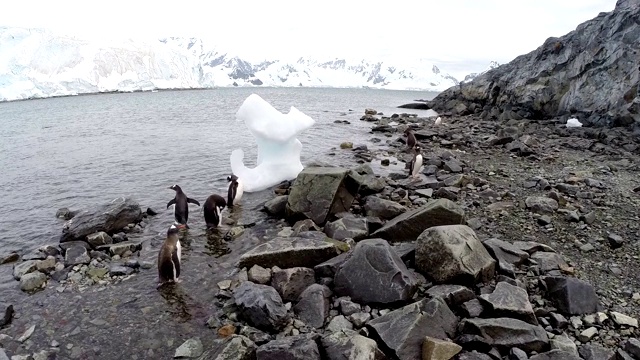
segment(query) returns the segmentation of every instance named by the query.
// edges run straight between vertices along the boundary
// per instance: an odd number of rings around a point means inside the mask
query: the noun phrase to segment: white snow
[[[576,118],[571,118],[567,120],[566,126],[567,128],[574,127],[582,127],[583,124]]]
[[[243,163],[244,153],[242,149],[236,149],[232,151],[230,158],[232,172],[243,182],[245,192],[254,192],[266,189],[283,181],[295,179],[303,168],[300,159],[302,144],[296,137],[303,131],[314,125],[315,121],[291,105],[290,112],[284,115],[256,94],[252,94],[241,105],[236,115],[237,121],[243,121],[256,140],[258,146],[257,165],[253,168],[247,168]]]

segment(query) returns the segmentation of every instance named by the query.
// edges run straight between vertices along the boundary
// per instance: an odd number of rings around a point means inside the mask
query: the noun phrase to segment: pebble
[[[581,332],[578,336],[578,340],[579,340],[583,343],[589,342],[598,332],[597,328],[596,328],[592,326],[585,330]]]

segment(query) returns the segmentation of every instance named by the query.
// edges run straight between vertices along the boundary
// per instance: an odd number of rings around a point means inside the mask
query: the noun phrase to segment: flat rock
[[[483,242],[483,244],[493,258],[497,261],[498,267],[502,272],[513,277],[515,276],[515,271],[514,267],[520,266],[522,264],[529,258],[529,253],[523,250],[522,250],[510,243],[496,238],[492,238]]]
[[[265,285],[255,284],[246,280],[234,290],[233,297],[235,303],[238,307],[241,314],[249,324],[259,329],[267,331],[278,331],[285,325],[288,319],[287,311],[278,292],[272,287]]]
[[[346,252],[341,254],[319,264],[314,266],[314,270],[318,278],[325,277],[333,279],[339,267],[347,258],[350,252]]]
[[[348,238],[358,241],[367,237],[369,233],[368,226],[366,218],[360,218],[348,213],[348,215],[337,220],[326,224],[324,228],[325,234],[331,238],[342,241]]]
[[[579,356],[573,353],[561,350],[556,349],[547,352],[535,355],[529,358],[529,360],[581,360]]]
[[[394,201],[383,199],[379,197],[375,196],[368,196],[365,200],[364,208],[366,216],[374,216],[386,220],[391,219],[398,216],[407,211],[406,207]]]
[[[377,360],[381,353],[374,340],[358,334],[356,331],[344,331],[332,333],[324,336],[320,339],[321,344],[324,350],[325,358],[328,360]]]
[[[511,347],[516,347],[528,352],[534,351],[541,352],[549,348],[549,340],[546,332],[542,327],[533,325],[517,319],[507,318],[495,318],[487,319],[476,318],[472,319],[466,319],[461,322],[460,328],[462,333],[481,336],[487,344],[497,347],[500,351],[508,351]]]
[[[133,273],[134,271],[135,270],[129,267],[117,264],[112,264],[109,269],[109,275],[112,276],[125,276]]]
[[[321,358],[318,346],[316,342],[312,336],[304,334],[305,335],[299,335],[286,337],[279,339],[273,340],[265,344],[258,347],[256,351],[256,360],[320,360]]]
[[[448,360],[452,358],[462,350],[462,347],[458,345],[451,341],[434,338],[426,336],[424,340],[422,351],[422,360]]]
[[[575,278],[565,277],[552,277],[549,276],[541,278],[545,288],[546,297],[553,302],[560,313],[570,315],[592,314],[597,312],[599,300],[593,287],[588,283]]]
[[[65,257],[65,266],[71,266],[75,265],[88,264],[91,260],[86,248],[81,246],[74,246],[66,250]]]
[[[409,300],[417,289],[418,282],[386,240],[380,239],[369,239],[359,242],[353,250],[349,252],[344,262],[339,266],[334,279],[334,290],[338,296],[350,296],[352,300],[361,303],[390,303]]]
[[[480,299],[488,310],[492,312],[493,317],[509,317],[519,319],[534,325],[539,325],[535,315],[526,290],[517,286],[514,286],[505,282],[498,282],[494,291],[490,294],[486,294],[480,295]]]
[[[96,248],[97,250],[106,252],[113,256],[117,255],[121,256],[128,251],[133,252],[140,250],[142,247],[142,241],[136,241],[128,240],[130,241],[125,241],[114,244],[103,245]]]
[[[464,211],[459,205],[448,199],[437,199],[422,207],[404,213],[394,218],[386,223],[379,229],[372,234],[373,237],[379,237],[387,240],[391,242],[398,242],[413,241],[425,230],[431,227],[445,225],[463,224],[465,220]]]
[[[175,353],[174,358],[196,358],[202,355],[204,351],[202,341],[198,338],[192,338],[187,340],[181,345],[176,349]]]
[[[428,336],[439,339],[446,339],[455,333],[458,320],[441,297],[428,300],[424,299],[388,313],[368,322],[366,326],[399,360],[413,360],[421,358],[424,339]]]
[[[13,275],[14,279],[19,281],[23,275],[33,272],[37,270],[37,260],[29,260],[14,264],[13,269]]]
[[[424,231],[418,238],[416,244],[416,254],[415,258],[417,270],[431,277],[436,283],[456,283],[464,285],[471,285],[479,281],[485,282],[493,278],[495,271],[495,263],[472,229],[465,225],[447,225],[432,227]]]
[[[256,345],[253,341],[246,337],[241,335],[232,335],[225,343],[221,351],[217,355],[213,360],[253,360],[255,357]],[[206,356],[203,358],[207,359],[211,357]]]
[[[318,284],[312,284],[305,289],[300,296],[299,300],[293,308],[298,318],[308,325],[320,329],[324,324],[325,320],[329,313],[331,291],[327,286]]]
[[[552,248],[547,245],[536,242],[530,241],[514,241],[513,246],[517,248],[530,254],[530,255],[539,252],[550,252],[552,253],[556,251]]]
[[[322,232],[314,238],[296,237],[281,238],[281,237],[275,238],[265,243],[259,245],[241,256],[239,263],[240,268],[245,267],[249,268],[255,265],[259,265],[265,268],[269,268],[276,266],[283,268],[298,267],[302,266],[307,267],[312,267],[332,258],[338,254],[336,247],[331,242],[325,241],[326,237]]]
[[[302,267],[296,267],[294,268],[290,268],[278,270],[273,272],[271,282],[272,287],[276,289],[284,301],[297,301],[304,290],[310,285],[315,283],[315,274],[314,269]]]
[[[471,300],[476,298],[474,292],[470,289],[464,286],[460,285],[455,285],[445,284],[443,285],[436,285],[432,287],[427,290],[427,294],[433,297],[439,297],[443,298],[450,307],[454,307]]]
[[[615,360],[616,356],[614,351],[597,344],[586,344],[578,346],[578,350],[579,354],[584,360]]]
[[[86,237],[86,241],[94,248],[98,246],[103,245],[111,244],[113,243],[113,239],[105,232],[101,231],[93,234],[91,234]]]
[[[547,273],[554,270],[563,270],[569,267],[564,258],[560,254],[553,252],[540,252],[535,253],[531,255],[530,259],[535,261],[538,265],[541,273]]]
[[[63,225],[62,234],[60,242],[74,241],[74,240],[85,241],[87,236],[101,231],[111,234],[115,233],[126,227],[128,224],[137,223],[142,219],[142,212],[138,203],[131,198],[121,197],[113,200],[107,204],[102,205],[86,210],[81,211]]]

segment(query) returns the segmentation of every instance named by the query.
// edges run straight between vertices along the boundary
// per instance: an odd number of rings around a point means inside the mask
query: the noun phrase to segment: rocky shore
[[[638,143],[623,129],[566,128],[561,122],[543,121],[497,123],[470,117],[444,117],[437,127],[431,119],[403,113],[385,117],[368,108],[362,120],[371,121],[373,138],[370,145],[339,146],[335,151],[350,152],[361,165],[350,169],[322,164],[309,164],[296,180],[279,185],[264,207],[274,224],[256,246],[239,257],[236,274],[210,287],[218,311],[200,325],[213,331],[175,344],[175,358],[233,359],[640,359],[638,320],[640,313],[640,285],[638,259]],[[62,210],[59,215],[68,217],[58,246],[47,246],[31,254],[3,256],[2,262],[13,262],[13,274],[24,292],[36,292],[53,282],[57,292],[81,293],[95,287],[110,292],[144,269],[155,269],[155,262],[138,259],[144,245],[135,236],[153,220],[154,210],[143,211],[135,200],[124,198],[74,215]],[[0,360],[12,353],[12,359],[48,359],[62,353],[58,341],[45,349],[20,350],[35,330],[13,330],[14,304],[2,303],[0,323],[0,334]],[[423,150],[425,165],[419,180],[408,180],[405,164],[409,159],[402,133],[411,126]],[[242,235],[244,226],[234,226],[226,240]]]

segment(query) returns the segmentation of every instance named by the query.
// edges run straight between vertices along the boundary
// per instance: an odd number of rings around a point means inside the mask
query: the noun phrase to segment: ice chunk
[[[243,163],[244,153],[242,149],[236,149],[232,151],[230,158],[232,172],[244,182],[244,192],[253,192],[260,191],[275,185],[285,180],[293,180],[303,168],[300,159],[302,144],[296,137],[303,131],[311,127],[316,122],[311,118],[292,106],[288,114],[284,114],[280,112],[256,94],[251,94],[243,103],[236,114],[237,121],[243,121],[256,140],[258,147],[257,166],[253,168],[247,168]]]
[[[582,127],[583,124],[576,118],[571,118],[567,120],[566,126],[567,128],[574,127]]]

